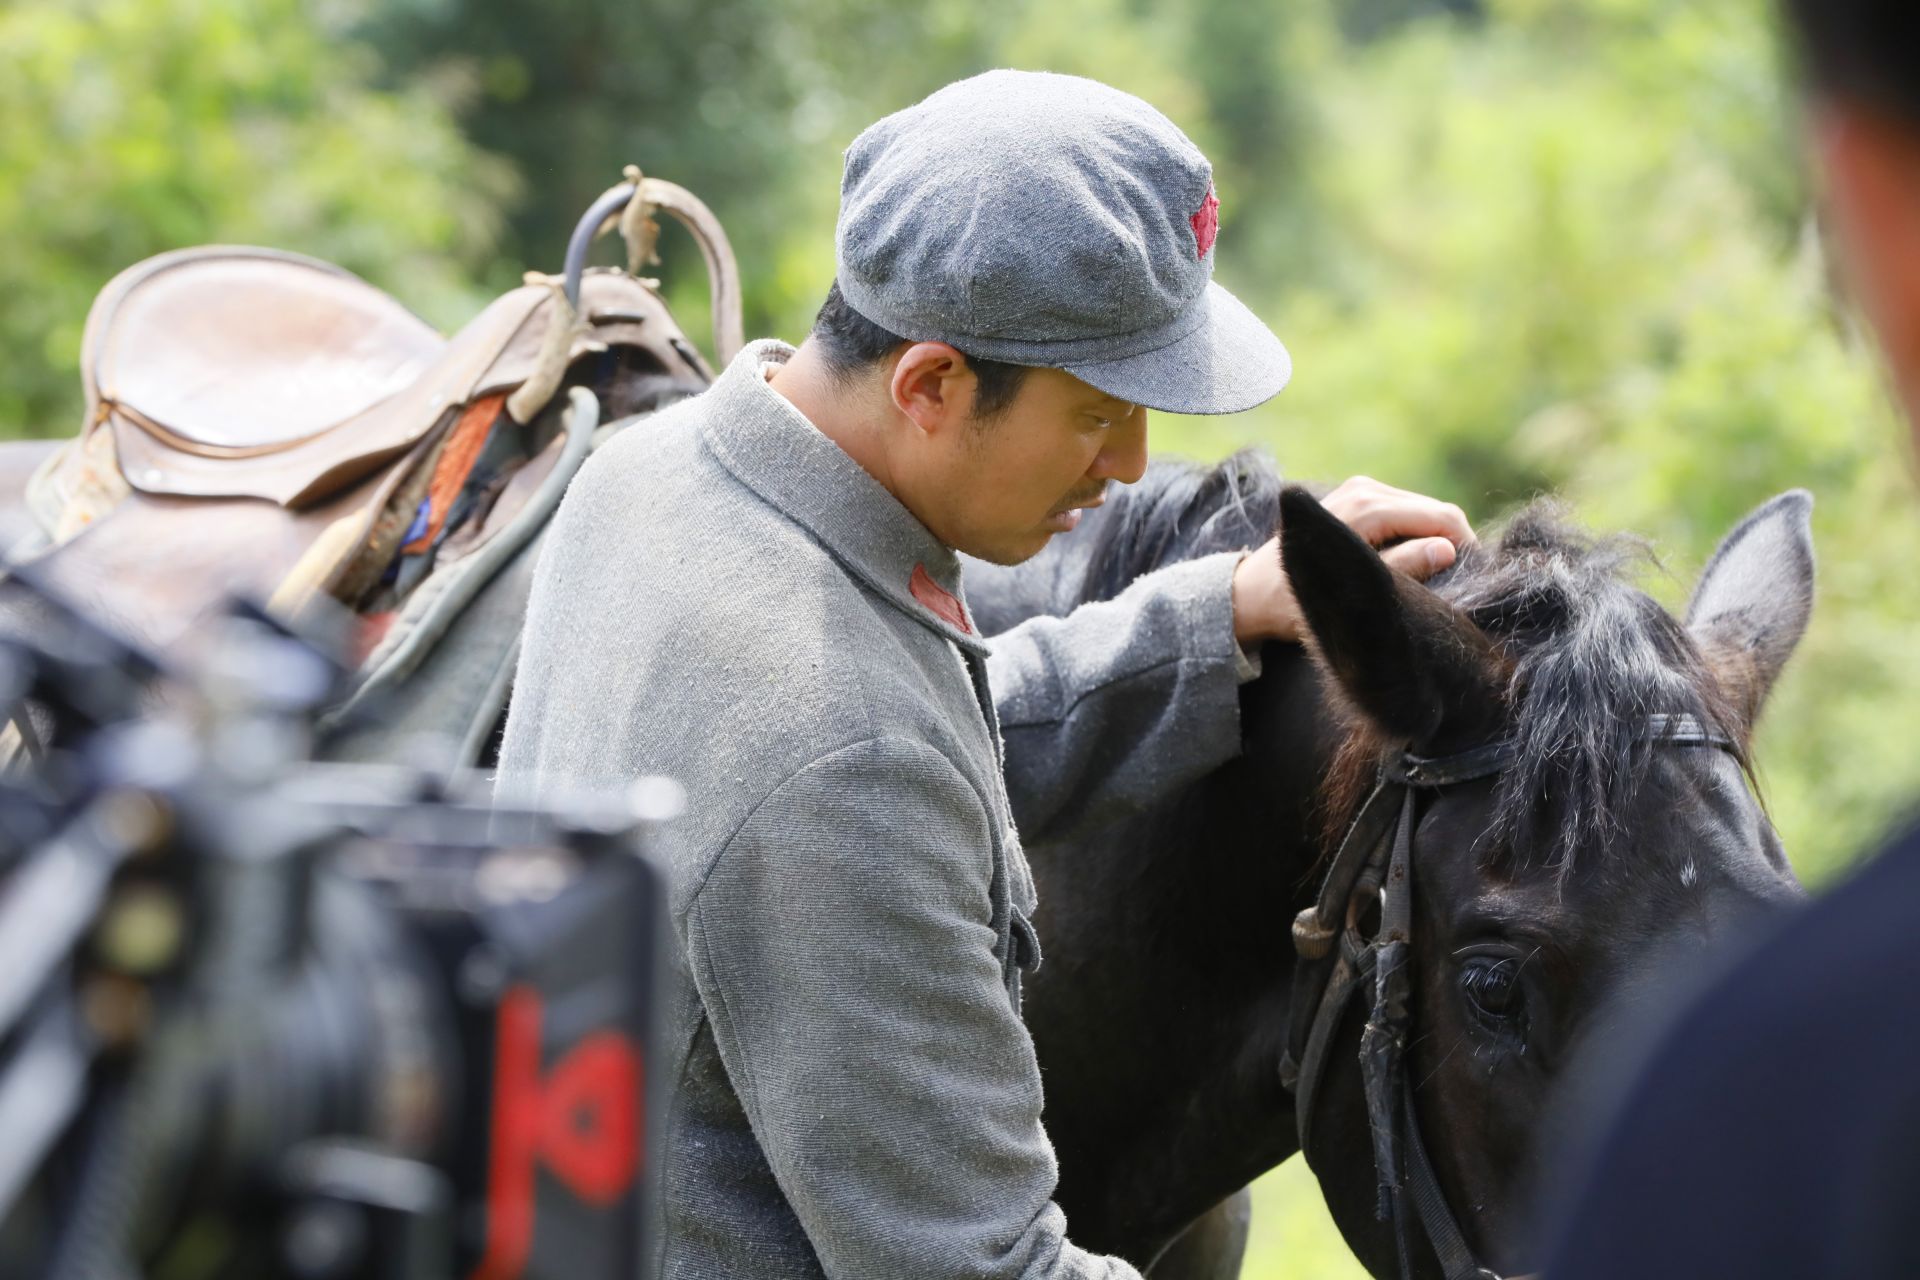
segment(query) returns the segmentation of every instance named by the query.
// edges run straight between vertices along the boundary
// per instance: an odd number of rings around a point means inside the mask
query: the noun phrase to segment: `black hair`
[[[836,279],[813,323],[811,335],[830,372],[841,381],[849,380],[874,366],[907,341],[871,321],[848,305]],[[973,417],[985,420],[999,415],[1012,403],[1028,371],[1025,366],[984,359],[963,351],[977,380]]]
[[[1803,74],[1815,93],[1844,99],[1890,112],[1920,128],[1920,5],[1913,0],[1783,0],[1782,5]]]

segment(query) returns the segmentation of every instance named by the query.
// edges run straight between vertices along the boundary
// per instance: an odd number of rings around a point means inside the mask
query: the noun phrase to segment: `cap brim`
[[[1066,371],[1110,395],[1152,409],[1185,414],[1228,414],[1252,408],[1275,396],[1289,381],[1292,361],[1282,342],[1242,303],[1218,283],[1209,283],[1204,299],[1206,318],[1184,337],[1167,346],[1125,358],[1066,366]]]

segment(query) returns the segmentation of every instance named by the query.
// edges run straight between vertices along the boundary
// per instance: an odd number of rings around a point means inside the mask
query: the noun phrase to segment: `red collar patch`
[[[1199,210],[1190,216],[1190,223],[1194,232],[1198,249],[1197,258],[1204,258],[1213,247],[1217,238],[1219,201],[1211,185]]]
[[[914,598],[938,617],[963,633],[973,634],[964,607],[958,598],[940,586],[926,570],[924,564],[916,564],[909,583],[909,589]]]

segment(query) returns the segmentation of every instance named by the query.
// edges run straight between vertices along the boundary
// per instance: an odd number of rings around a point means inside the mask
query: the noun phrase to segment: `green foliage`
[[[465,141],[450,110],[425,86],[378,90],[372,54],[315,28],[300,0],[12,0],[0,8],[0,243],[0,419],[0,435],[66,434],[79,426],[77,361],[86,306],[112,273],[156,251],[210,241],[260,242],[312,253],[367,274],[444,323],[472,306],[471,273],[498,235],[497,205],[512,190],[512,171]]]
[[[855,122],[872,117],[875,100],[898,102],[922,95],[983,56],[978,34],[993,8],[921,10],[869,0],[824,0],[800,7],[755,0],[668,0],[647,4],[546,0],[533,21],[523,0],[363,0],[362,34],[381,48],[395,75],[468,85],[476,96],[463,121],[478,143],[516,158],[527,181],[515,203],[499,278],[504,283],[526,263],[555,271],[579,212],[631,162],[714,200],[757,285],[746,294],[748,329],[756,333],[818,306],[831,273],[830,241],[825,271],[790,280],[782,258],[790,246],[806,244],[810,263],[821,263],[819,226],[833,222],[840,152]],[[667,280],[675,301],[691,301],[706,288],[698,271],[678,273],[670,261]]]

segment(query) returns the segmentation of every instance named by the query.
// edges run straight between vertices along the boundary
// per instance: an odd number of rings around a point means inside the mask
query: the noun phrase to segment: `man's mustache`
[[[1076,494],[1071,494],[1053,509],[1050,514],[1060,514],[1073,508],[1096,505],[1104,501],[1108,486],[1104,482],[1095,489]]]

